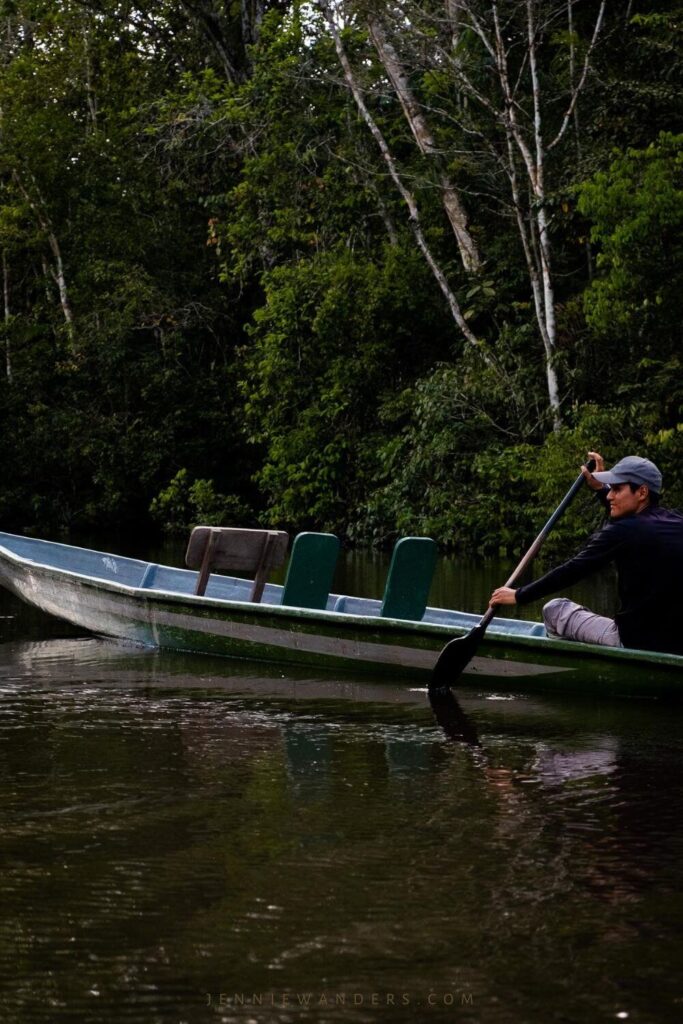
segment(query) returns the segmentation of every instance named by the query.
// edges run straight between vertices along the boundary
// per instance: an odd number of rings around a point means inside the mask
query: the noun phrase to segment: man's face
[[[649,491],[645,485],[640,485],[634,492],[628,483],[612,485],[607,495],[607,499],[610,509],[610,519],[617,519],[627,515],[636,514],[648,505]]]

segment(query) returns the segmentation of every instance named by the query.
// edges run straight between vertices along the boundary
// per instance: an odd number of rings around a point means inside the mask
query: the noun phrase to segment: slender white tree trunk
[[[500,22],[497,2],[493,1],[491,7],[494,38],[489,40],[479,22],[474,19],[477,32],[484,40],[495,61],[504,105],[501,117],[507,140],[509,179],[532,289],[536,319],[544,348],[544,362],[549,408],[554,430],[560,430],[562,423],[560,389],[556,363],[556,336],[555,303],[552,270],[552,250],[547,213],[547,198],[545,193],[544,166],[545,152],[542,131],[541,98],[536,55],[536,42],[532,0],[526,0],[527,24],[526,46],[532,94],[533,124],[533,146],[529,145],[518,119],[516,100],[509,72],[505,34]],[[527,231],[516,176],[517,152],[525,169],[529,188],[533,201],[530,205],[530,235]]]
[[[88,34],[88,28],[84,25],[83,31],[84,47],[86,96],[88,109],[90,128],[94,132],[97,128],[98,111],[97,106],[97,98],[93,84],[92,63],[90,51],[90,42]]]
[[[58,288],[60,299],[60,303],[67,326],[67,331],[72,342],[74,339],[74,320],[67,285],[61,251],[58,240],[53,231],[48,234],[48,239],[54,260],[53,276]]]
[[[536,39],[536,26],[534,21],[533,0],[527,0],[527,36],[529,65],[532,87],[535,164],[531,182],[535,202],[533,206],[538,235],[543,293],[543,314],[545,326],[544,340],[546,353],[545,365],[550,408],[553,419],[553,428],[558,431],[562,425],[561,405],[556,367],[556,325],[554,288],[552,270],[552,251],[547,212],[547,197],[545,191],[545,151],[542,127],[541,100],[537,62]]]
[[[573,6],[576,0],[567,0],[567,17],[569,41],[569,73],[571,94],[574,95],[576,90],[576,65],[573,14]],[[574,139],[578,165],[581,166],[582,152],[578,104],[574,103],[573,116]],[[586,237],[584,245],[588,278],[592,281],[594,275],[593,260],[590,238]]]
[[[58,288],[60,303],[65,322],[70,343],[73,347],[75,339],[74,319],[70,301],[61,249],[59,242],[40,192],[36,186],[36,199],[31,195],[25,186],[16,168],[13,172],[13,178],[25,200],[33,212],[40,227],[45,235],[53,257],[53,265],[51,269],[51,273]]]

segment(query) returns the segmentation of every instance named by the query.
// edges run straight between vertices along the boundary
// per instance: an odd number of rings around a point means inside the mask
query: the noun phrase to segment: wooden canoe
[[[213,574],[203,596],[194,595],[197,572],[58,543],[0,532],[0,584],[26,602],[85,630],[150,646],[284,664],[300,664],[350,673],[388,674],[396,679],[428,679],[440,651],[447,640],[468,632],[480,616],[428,606],[420,622],[382,617],[380,601],[331,593],[323,611],[282,605],[283,587],[267,582],[260,604],[250,602],[251,580]],[[459,685],[485,685],[506,691],[547,690],[661,698],[683,697],[683,656],[597,646],[546,638],[542,623],[496,617]]]

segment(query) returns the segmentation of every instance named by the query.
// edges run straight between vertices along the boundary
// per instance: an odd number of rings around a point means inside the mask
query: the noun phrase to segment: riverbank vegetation
[[[587,449],[597,447],[610,462],[632,451],[650,456],[665,472],[666,504],[683,504],[681,328],[683,321],[683,5],[677,0],[614,4],[577,0],[397,0],[242,1],[202,0],[4,0],[0,4],[0,222],[3,292],[0,332],[0,528],[44,531],[152,524],[183,531],[194,521],[333,530],[350,542],[388,544],[397,534],[424,533],[455,549],[514,550],[530,539],[571,482]],[[585,532],[586,516],[577,509],[558,535],[568,541]]]

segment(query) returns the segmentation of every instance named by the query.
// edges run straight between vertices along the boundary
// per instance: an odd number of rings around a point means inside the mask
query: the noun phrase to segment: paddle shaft
[[[551,530],[562,515],[584,483],[584,476],[581,472],[560,504],[550,517],[509,578],[505,584],[506,587],[512,587],[521,576],[527,567],[537,554]],[[485,628],[494,616],[496,606],[491,606],[480,621],[479,626]],[[587,463],[587,467],[591,473],[595,467],[595,461],[591,460]]]
[[[495,614],[496,606],[490,606],[478,624],[465,635],[451,640],[442,650],[435,665],[430,679],[429,688],[430,695],[434,695],[449,688],[460,676],[474,656],[490,622]],[[584,482],[583,472],[576,480],[563,500],[547,522],[506,583],[507,588],[513,586],[538,552],[546,537],[573,499]],[[586,467],[591,473],[595,468],[594,461],[590,460]]]

